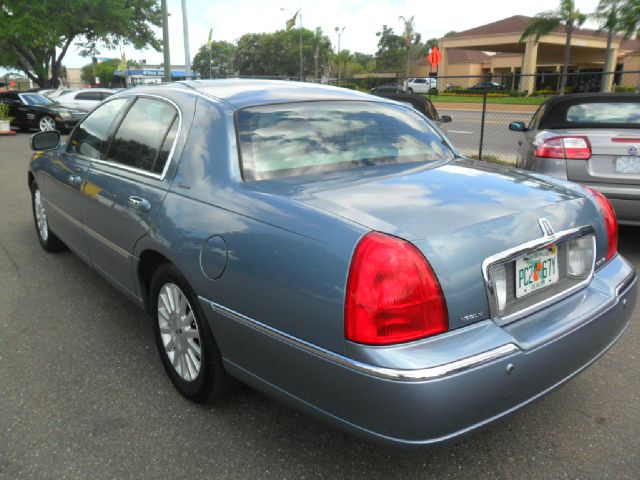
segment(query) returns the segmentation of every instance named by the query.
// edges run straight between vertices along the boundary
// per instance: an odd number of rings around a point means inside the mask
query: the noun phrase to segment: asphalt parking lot
[[[214,408],[199,407],[182,398],[173,388],[158,359],[148,318],[72,253],[46,254],[36,241],[26,180],[29,155],[27,133],[0,139],[0,399],[0,479],[203,478],[265,478],[288,479],[333,478],[401,478],[636,479],[640,478],[640,307],[636,307],[631,325],[620,342],[588,371],[536,403],[454,445],[434,451],[395,451],[368,444],[294,411],[246,387]],[[621,228],[620,251],[640,269],[640,228]]]

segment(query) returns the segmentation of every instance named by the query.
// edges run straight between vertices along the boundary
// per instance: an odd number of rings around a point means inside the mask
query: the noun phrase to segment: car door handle
[[[68,180],[68,182],[72,185],[76,186],[80,186],[82,182],[82,180],[81,176],[75,175],[69,175]]]
[[[149,202],[145,199],[141,198],[142,197],[130,196],[128,202],[130,207],[142,212],[146,212],[150,210],[151,206]]]

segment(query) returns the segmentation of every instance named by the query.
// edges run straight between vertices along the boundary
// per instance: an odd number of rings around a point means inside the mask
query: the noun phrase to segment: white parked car
[[[436,78],[430,77],[426,78],[410,78],[405,81],[405,91],[409,93],[428,93],[431,88],[437,88],[437,82]]]
[[[54,90],[50,90],[46,93],[44,93],[44,95],[51,99],[55,100],[62,95],[77,91],[75,90],[77,89],[67,88],[62,87]]]
[[[92,109],[99,103],[106,98],[116,93],[113,89],[96,88],[95,88],[77,90],[61,95],[56,98],[57,103],[68,108],[77,109],[88,111]]]

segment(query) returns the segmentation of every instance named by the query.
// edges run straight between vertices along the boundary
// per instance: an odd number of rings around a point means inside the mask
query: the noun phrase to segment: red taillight
[[[640,137],[628,137],[630,138],[622,137],[615,137],[611,139],[612,142],[617,143],[636,143],[640,144]]]
[[[593,189],[587,187],[598,203],[603,213],[607,236],[607,253],[606,257],[608,261],[611,258],[617,253],[618,239],[618,224],[615,212],[609,200],[601,193]]]
[[[534,154],[535,156],[545,158],[569,159],[588,160],[591,156],[591,145],[587,137],[575,136],[561,136],[557,137],[552,137],[544,140],[542,144],[537,148]]]
[[[411,243],[389,235],[373,232],[363,237],[356,247],[350,268],[347,284],[345,307],[345,335],[347,339],[355,342],[374,345],[384,345],[410,341],[447,331],[448,327],[448,317],[445,301],[437,278],[423,255]]]

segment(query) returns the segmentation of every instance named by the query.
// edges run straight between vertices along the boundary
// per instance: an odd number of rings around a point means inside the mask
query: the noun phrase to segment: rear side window
[[[115,135],[109,150],[106,160],[154,173],[161,174],[164,168],[177,133],[178,123],[178,111],[170,104],[160,100],[142,97],[137,99],[124,118]]]
[[[248,108],[238,112],[238,126],[244,179],[253,180],[331,171],[348,168],[365,168],[373,165],[446,160],[452,159],[454,155],[441,136],[436,133],[422,116],[416,112],[398,105],[360,101],[323,101],[274,105]]]
[[[78,93],[75,97],[76,100],[84,100],[99,101],[103,98],[101,93],[99,92],[80,92],[82,93]]]
[[[82,155],[94,159],[101,159],[100,153],[104,146],[107,139],[112,124],[122,108],[127,103],[128,99],[121,98],[113,100],[102,105],[86,117],[78,126],[74,131],[68,145],[68,152]]]
[[[587,103],[572,105],[567,109],[567,122],[585,124],[629,124],[640,125],[640,101],[638,102],[621,102],[599,103]]]

